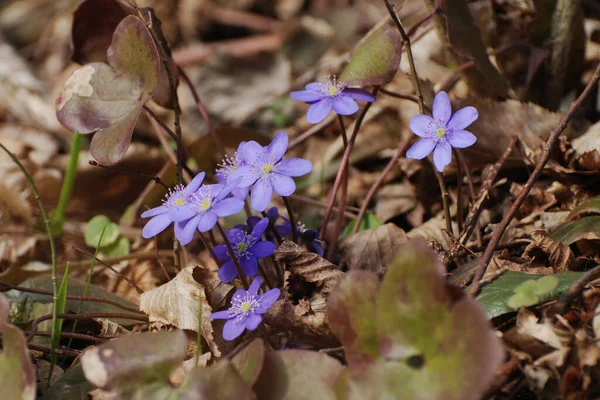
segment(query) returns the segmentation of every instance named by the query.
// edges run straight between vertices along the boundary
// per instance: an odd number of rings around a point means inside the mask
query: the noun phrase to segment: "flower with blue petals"
[[[225,184],[229,175],[234,171],[245,164],[245,162],[241,160],[239,154],[246,141],[240,143],[237,150],[232,157],[227,156],[218,167],[215,175],[217,179],[219,184]],[[249,193],[249,186],[244,188],[236,188],[232,191],[232,195],[236,198],[241,200],[245,200]]]

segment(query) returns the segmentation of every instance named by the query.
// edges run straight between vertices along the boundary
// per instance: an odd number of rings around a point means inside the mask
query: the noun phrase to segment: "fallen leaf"
[[[180,398],[184,400],[212,399],[227,400],[252,400],[256,399],[256,395],[252,391],[250,385],[246,383],[238,373],[236,369],[229,360],[224,359],[208,368],[204,368],[200,367],[195,369],[188,374],[188,382],[180,390]]]
[[[239,353],[235,355],[231,361],[233,365],[237,370],[243,380],[250,386],[254,385],[257,380],[258,379],[264,363],[265,351],[264,342],[259,337],[243,348]]]
[[[350,269],[368,270],[376,273],[380,276],[384,274],[389,264],[393,261],[395,256],[401,245],[408,240],[406,233],[393,223],[388,223],[379,227],[365,230],[344,238],[340,244],[340,249],[343,259],[347,264]]]
[[[525,250],[523,256],[525,258],[532,258],[531,254],[535,249],[539,249],[547,255],[549,262],[549,266],[557,273],[565,272],[569,270],[574,258],[572,251],[568,245],[554,240],[545,230],[535,230],[531,232],[531,237],[533,241]]]

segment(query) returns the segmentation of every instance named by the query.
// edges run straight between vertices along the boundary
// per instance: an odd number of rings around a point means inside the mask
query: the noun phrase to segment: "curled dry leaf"
[[[442,212],[435,217],[431,218],[421,225],[409,231],[407,234],[408,239],[422,238],[428,241],[435,240],[446,250],[450,249],[454,243],[445,231],[446,227],[445,221]],[[458,227],[453,223],[454,231]]]
[[[36,396],[36,375],[28,353],[25,338],[21,330],[8,322],[8,318],[10,307],[6,298],[0,293],[0,333],[2,336],[2,351],[0,354],[0,398],[5,399],[12,399],[33,400]]]
[[[214,340],[212,325],[208,317],[212,311],[212,307],[207,303],[204,287],[197,283],[193,277],[194,267],[189,266],[179,272],[175,278],[161,286],[142,294],[140,300],[140,310],[148,314],[150,322],[158,322],[165,325],[171,325],[181,329],[198,331],[198,301],[202,298],[202,334],[215,356],[219,357],[221,353]]]
[[[599,171],[600,167],[600,153],[598,145],[600,138],[600,121],[590,127],[583,135],[577,138],[573,139],[572,144],[573,149],[575,152],[574,161],[577,166],[585,170]]]
[[[568,271],[573,261],[574,256],[569,246],[563,243],[555,241],[545,230],[535,230],[531,232],[531,237],[534,242],[529,245],[525,250],[523,257],[527,258],[530,257],[534,250],[538,249],[544,252],[548,257],[550,267],[557,273]]]
[[[340,245],[340,249],[343,258],[350,269],[368,270],[376,273],[380,276],[384,274],[388,266],[393,260],[401,244],[408,240],[406,233],[393,223],[388,223],[379,227],[365,230],[344,238]]]

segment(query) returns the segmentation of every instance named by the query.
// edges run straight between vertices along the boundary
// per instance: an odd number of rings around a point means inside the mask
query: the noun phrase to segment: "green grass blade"
[[[60,236],[63,231],[65,210],[74,186],[78,161],[83,141],[83,135],[79,134],[74,134],[72,139],[68,165],[65,174],[56,210],[52,214],[51,226],[55,235]]]

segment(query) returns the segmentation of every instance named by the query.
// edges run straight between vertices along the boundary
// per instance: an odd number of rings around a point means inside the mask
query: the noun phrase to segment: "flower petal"
[[[192,241],[199,222],[202,216],[203,215],[197,215],[186,223],[182,230],[180,230],[180,235],[176,236],[180,243],[184,246],[188,244]]]
[[[230,174],[227,178],[227,182],[233,182],[240,178],[241,178],[240,182],[238,183],[238,187],[245,188],[250,186],[256,182],[260,175],[257,172],[256,168],[249,165],[239,167],[232,172]]]
[[[246,329],[250,331],[253,331],[258,328],[258,327],[262,321],[262,316],[256,314],[252,314],[247,317],[245,324]]]
[[[450,120],[452,113],[451,103],[448,94],[444,91],[440,91],[435,97],[433,101],[432,110],[433,117],[436,121],[440,119],[446,122]]]
[[[260,241],[250,248],[250,251],[258,258],[262,258],[267,257],[273,254],[276,250],[276,245],[269,241]]]
[[[452,152],[450,144],[445,140],[439,140],[435,148],[433,153],[433,157],[434,163],[439,172],[443,172],[444,167],[450,163],[452,158]]]
[[[304,90],[300,91],[294,91],[290,93],[290,97],[296,100],[308,103],[311,103],[322,99],[325,96],[321,93],[320,93],[310,90]]]
[[[271,173],[269,177],[273,191],[277,194],[281,196],[288,196],[294,193],[296,186],[294,180],[290,177],[281,174],[275,173]]]
[[[168,215],[171,220],[175,222],[179,222],[187,220],[193,218],[198,213],[193,210],[190,204],[189,204],[177,207],[171,208],[170,207]]]
[[[419,160],[424,158],[432,152],[435,146],[437,141],[434,139],[420,139],[416,142],[407,150],[406,155],[407,158],[419,159]]]
[[[269,223],[269,218],[262,218],[254,227],[252,231],[252,235],[257,239],[261,237],[266,229]]]
[[[255,141],[249,141],[240,149],[239,154],[242,161],[251,162],[255,162],[258,157],[262,155],[264,151],[262,146]]]
[[[159,206],[148,210],[141,214],[141,218],[146,218],[153,217],[158,215],[167,213],[170,210],[165,206]]]
[[[363,89],[353,88],[348,88],[343,91],[343,95],[346,95],[356,100],[368,102],[373,102],[377,99],[376,98],[373,94]]]
[[[225,244],[221,244],[214,247],[213,246],[213,251],[215,254],[218,260],[223,261],[229,260],[230,256],[228,254],[228,249],[226,245]]]
[[[211,210],[208,210],[208,211],[202,214],[198,224],[198,230],[201,232],[206,232],[210,230],[214,227],[217,222],[218,218],[217,214]]]
[[[333,108],[336,113],[342,115],[351,115],[357,112],[359,108],[358,104],[349,96],[344,96],[344,94],[340,94],[334,98],[333,103]]]
[[[457,111],[451,118],[447,125],[448,130],[463,130],[474,122],[478,117],[478,112],[476,108],[471,106],[468,106]]]
[[[251,205],[254,210],[260,212],[264,211],[267,207],[271,201],[273,189],[270,182],[268,178],[260,178],[255,184],[252,190],[251,195]]]
[[[284,132],[278,132],[275,136],[272,142],[267,146],[265,150],[265,154],[270,156],[269,158],[275,162],[280,161],[287,149],[288,145],[288,135]]]
[[[275,288],[270,290],[263,295],[261,297],[259,301],[259,306],[253,310],[257,313],[266,313],[271,306],[277,301],[280,296],[280,290],[277,288]]]
[[[201,172],[195,176],[189,184],[185,187],[184,192],[185,195],[188,196],[197,191],[202,183],[202,180],[203,182],[205,176],[205,172]]]
[[[314,103],[309,107],[306,118],[308,122],[312,124],[316,124],[320,122],[325,119],[331,110],[333,106],[333,100],[330,96],[323,99]]]
[[[236,198],[227,198],[213,205],[211,209],[217,216],[222,217],[230,216],[239,212],[243,209],[244,205],[244,201]]]
[[[231,319],[226,322],[223,328],[223,339],[230,341],[238,337],[244,332],[245,328],[245,324],[237,323],[235,319]]]
[[[245,200],[248,196],[249,192],[249,187],[245,187],[241,188],[238,188],[234,189],[231,193],[234,197],[241,200]]]
[[[452,147],[457,148],[465,148],[470,146],[474,144],[477,140],[476,136],[470,132],[465,130],[459,130],[457,131],[452,131],[447,133],[446,138]]]
[[[289,176],[296,177],[304,175],[308,173],[312,170],[312,163],[308,160],[300,158],[289,158],[281,161],[274,166],[273,171],[281,174]]]
[[[214,320],[217,319],[230,319],[231,317],[231,315],[229,311],[227,310],[222,310],[224,311],[220,311],[212,313],[211,312],[210,318]]]
[[[256,257],[254,256],[247,256],[249,257],[241,258],[239,260],[240,264],[244,273],[249,277],[255,277],[258,271],[258,261]]]
[[[162,214],[154,217],[147,222],[142,231],[142,236],[147,239],[151,238],[157,235],[166,229],[172,222],[172,221],[167,214]]]
[[[321,82],[314,82],[307,84],[305,87],[306,90],[316,91],[320,91],[322,87],[323,83]]]
[[[229,259],[218,271],[218,276],[221,281],[225,283],[228,283],[234,279],[238,274],[233,261]]]
[[[258,295],[258,290],[259,290],[262,283],[262,277],[258,276],[256,277],[255,277],[249,287],[248,292],[249,293],[256,296]]]
[[[421,114],[420,115],[416,115],[411,118],[410,123],[410,128],[412,132],[421,137],[425,138],[429,138],[433,132],[431,126],[432,122],[433,122],[432,118],[427,115]]]

